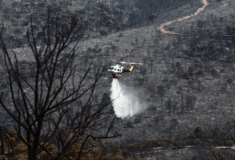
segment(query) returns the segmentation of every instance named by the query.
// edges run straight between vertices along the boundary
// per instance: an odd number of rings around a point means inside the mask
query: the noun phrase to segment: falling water
[[[142,111],[147,108],[147,104],[142,100],[141,101],[139,95],[138,97],[138,92],[134,89],[128,86],[128,87],[118,81],[118,79],[113,79],[112,85],[110,91],[111,89],[111,98],[113,101],[113,105],[114,111],[117,117],[121,118],[130,117]]]

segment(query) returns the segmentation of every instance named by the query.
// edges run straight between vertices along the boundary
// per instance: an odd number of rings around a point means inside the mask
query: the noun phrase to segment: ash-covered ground
[[[102,62],[105,68],[115,64],[115,61],[122,61],[143,62],[144,66],[135,66],[134,71],[122,75],[120,82],[138,91],[142,98],[149,104],[144,111],[127,118],[117,118],[112,129],[120,132],[122,136],[113,141],[127,143],[140,140],[149,139],[170,138],[174,139],[186,137],[192,135],[195,128],[201,124],[208,133],[217,128],[229,134],[234,132],[234,91],[234,53],[235,45],[234,32],[235,18],[234,14],[235,0],[208,0],[209,5],[201,12],[197,16],[165,26],[166,30],[173,31],[183,35],[175,35],[163,33],[156,29],[162,24],[195,13],[203,4],[201,0],[153,0],[145,1],[139,0],[133,1],[129,0],[101,1],[87,1],[71,0],[69,1],[47,1],[43,2],[19,1],[1,1],[2,10],[0,11],[1,19],[4,23],[4,37],[9,47],[14,49],[18,54],[21,61],[30,60],[30,50],[27,45],[25,32],[29,26],[29,17],[32,13],[36,25],[45,21],[46,5],[52,5],[55,13],[68,14],[74,12],[81,14],[87,21],[87,30],[79,46],[76,59],[78,78],[91,58],[95,58],[93,68],[95,69]],[[111,75],[106,71],[101,80],[102,84],[96,90],[100,93],[95,103],[99,104],[105,96],[111,94],[110,90],[112,81]],[[1,57],[1,90],[4,94],[4,99],[11,104],[7,84],[7,78],[4,72],[3,60]],[[1,124],[9,128],[13,123],[1,108]],[[107,110],[107,116],[114,116],[114,111],[111,105]],[[90,73],[90,81],[94,77]],[[77,109],[75,104],[72,109]]]

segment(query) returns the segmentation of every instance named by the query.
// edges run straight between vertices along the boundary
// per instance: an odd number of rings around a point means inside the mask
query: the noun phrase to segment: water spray
[[[113,79],[111,87],[111,98],[113,101],[113,108],[115,113],[117,117],[121,118],[130,117],[138,113],[139,113],[147,108],[147,104],[144,100],[140,99],[140,96],[138,96],[138,92],[134,89],[119,82],[118,79]]]

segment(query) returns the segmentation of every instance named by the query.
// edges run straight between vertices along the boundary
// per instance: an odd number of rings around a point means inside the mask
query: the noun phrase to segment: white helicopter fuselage
[[[116,74],[120,74],[123,73],[124,67],[121,67],[121,66],[117,64],[116,66],[109,66],[111,67],[107,70],[110,72],[112,72]]]

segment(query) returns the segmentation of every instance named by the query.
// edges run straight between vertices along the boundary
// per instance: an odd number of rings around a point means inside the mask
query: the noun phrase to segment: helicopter
[[[130,69],[126,69],[119,64],[116,64],[116,66],[109,66],[111,67],[107,70],[110,72],[112,72],[112,74],[113,78],[117,78],[115,79],[119,78],[122,73],[128,72],[132,72],[132,71],[134,67],[133,65],[143,65],[143,63],[139,63],[127,62],[120,62],[118,63],[124,64],[131,65],[131,68]]]

